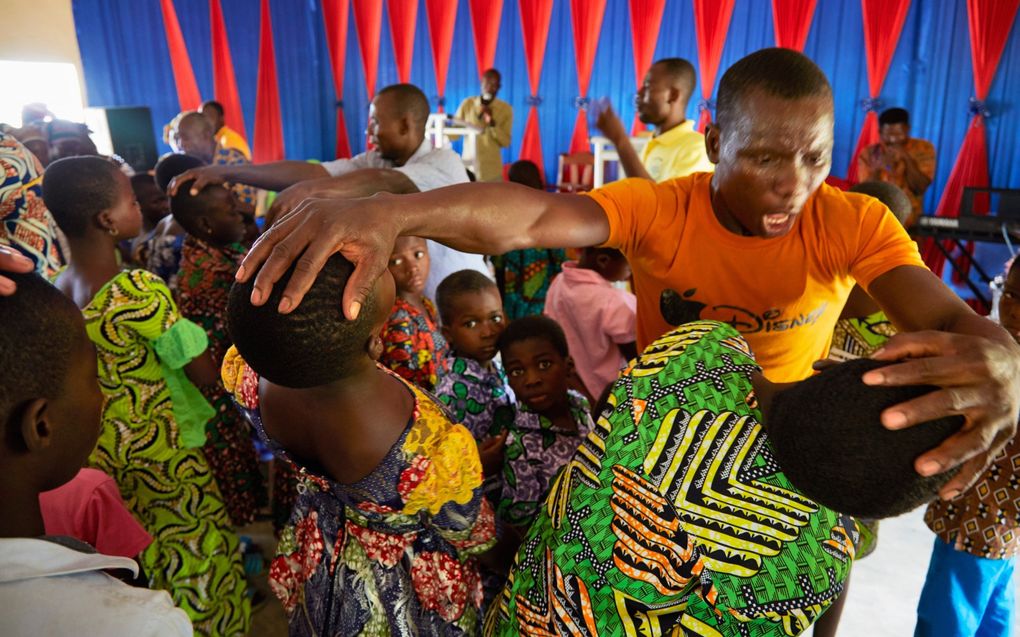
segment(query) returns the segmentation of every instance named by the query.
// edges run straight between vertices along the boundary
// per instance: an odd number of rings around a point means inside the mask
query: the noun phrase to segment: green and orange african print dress
[[[851,566],[858,536],[855,522],[808,499],[793,486],[778,467],[762,427],[750,377],[759,369],[740,334],[727,325],[711,322],[687,323],[654,342],[615,384],[596,425],[555,482],[538,517],[522,543],[505,589],[486,619],[486,634],[626,636],[676,635],[774,637],[799,634],[817,618],[839,594]]]
[[[90,462],[114,478],[128,507],[154,539],[139,559],[152,587],[169,591],[174,601],[192,620],[197,635],[240,635],[248,632],[250,609],[238,546],[224,503],[200,447],[204,439],[204,420],[191,424],[180,403],[175,406],[168,381],[180,383],[184,365],[205,350],[207,341],[201,327],[181,318],[164,281],[145,270],[132,270],[113,277],[83,310],[87,331],[98,352],[100,384],[105,396],[102,432]]]

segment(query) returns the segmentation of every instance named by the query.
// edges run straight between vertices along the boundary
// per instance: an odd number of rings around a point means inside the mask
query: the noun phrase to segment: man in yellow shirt
[[[480,95],[467,98],[461,103],[454,117],[480,129],[481,133],[476,138],[476,148],[479,174],[475,176],[478,181],[502,181],[503,175],[502,148],[510,146],[513,110],[508,103],[496,97],[501,85],[501,74],[492,67],[483,73]],[[465,154],[464,159],[469,161],[474,158]]]
[[[250,163],[251,153],[249,146],[242,135],[225,125],[224,120],[224,108],[219,102],[210,100],[202,104],[199,112],[209,120],[215,132],[215,138],[218,146],[223,149],[234,149],[241,153]]]
[[[704,136],[694,130],[694,121],[686,119],[687,106],[695,86],[696,76],[693,66],[686,60],[679,58],[668,58],[657,61],[651,66],[637,95],[636,102],[639,118],[643,123],[655,126],[655,131],[639,157],[631,145],[624,125],[610,108],[599,115],[597,127],[616,147],[623,167],[628,177],[640,177],[660,182],[698,172],[711,172],[714,168],[707,155]]]
[[[277,309],[286,313],[297,305],[329,256],[338,251],[357,265],[343,296],[344,314],[355,320],[376,279],[384,273],[397,236],[422,236],[464,251],[493,254],[530,247],[578,247],[601,245],[622,250],[632,266],[638,300],[638,346],[644,346],[667,329],[657,307],[664,289],[677,290],[691,317],[723,319],[742,332],[769,380],[799,380],[812,374],[812,362],[827,351],[833,324],[857,280],[900,331],[873,358],[890,363],[861,377],[868,385],[932,385],[940,388],[924,397],[886,408],[881,417],[886,428],[900,429],[950,415],[964,416],[962,430],[914,461],[920,475],[933,475],[963,465],[939,492],[949,500],[966,489],[1015,432],[1020,404],[1020,348],[1003,329],[975,313],[922,264],[911,239],[885,206],[866,196],[843,193],[822,184],[829,172],[834,141],[834,107],[831,87],[821,70],[805,56],[788,49],[764,49],[737,61],[720,80],[715,122],[706,130],[706,148],[717,169],[713,175],[698,173],[662,184],[631,178],[581,196],[546,193],[512,184],[467,184],[416,194],[348,200],[311,199],[261,237],[237,272],[242,281],[257,275],[252,302],[264,304],[274,283],[294,264],[295,268]]]

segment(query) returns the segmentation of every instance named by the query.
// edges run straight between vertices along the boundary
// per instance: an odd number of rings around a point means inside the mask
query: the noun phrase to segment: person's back
[[[0,360],[7,374],[0,383],[0,421],[4,428],[0,449],[0,468],[5,474],[0,501],[0,634],[12,637],[82,635],[138,635],[143,636],[192,635],[191,623],[184,612],[175,608],[166,592],[130,587],[103,571],[138,575],[138,566],[129,558],[101,554],[77,539],[47,535],[39,494],[61,487],[73,478],[95,444],[100,427],[103,398],[96,379],[95,356],[77,307],[37,274],[5,275],[18,286],[14,295],[0,297]]]
[[[332,256],[299,309],[285,316],[276,312],[279,296],[264,308],[250,305],[251,285],[234,286],[227,315],[235,345],[224,364],[224,381],[257,429],[277,453],[300,468],[305,482],[271,568],[271,584],[288,612],[291,635],[385,634],[389,631],[431,635],[472,633],[480,622],[481,582],[473,555],[485,550],[495,538],[493,509],[481,495],[482,473],[475,441],[465,427],[453,424],[437,400],[374,363],[382,345],[378,335],[394,296],[392,277],[386,272],[375,284],[371,298],[357,321],[343,320],[338,298],[354,266],[339,255]]]
[[[557,627],[572,622],[593,634],[670,634],[779,636],[801,634],[825,611],[842,589],[860,539],[854,520],[812,499],[805,489],[866,515],[897,515],[932,497],[949,476],[923,479],[912,470],[913,456],[958,428],[960,422],[944,422],[906,432],[883,432],[877,416],[888,403],[889,390],[870,388],[871,393],[888,392],[874,401],[861,382],[859,368],[830,381],[825,375],[785,392],[799,392],[788,399],[764,378],[744,339],[729,325],[702,320],[684,325],[656,340],[613,387],[593,429],[558,478],[519,550],[515,566],[486,634],[557,633]],[[820,449],[801,434],[815,426],[809,406],[824,407],[827,394],[850,378],[857,380],[838,404],[867,403],[867,425],[845,413],[837,418],[841,432],[866,429],[866,435],[909,442],[884,445],[896,448],[883,468],[892,472],[869,481],[859,457],[876,451],[861,434],[843,457],[835,456],[821,469],[819,458],[840,446],[837,440]],[[830,476],[855,466],[847,486]],[[785,473],[795,469],[798,482]]]

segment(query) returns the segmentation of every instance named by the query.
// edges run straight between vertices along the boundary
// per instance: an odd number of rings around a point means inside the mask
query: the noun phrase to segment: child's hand
[[[488,476],[497,475],[502,471],[505,442],[508,435],[508,431],[504,431],[503,433],[480,442],[478,450],[483,469],[483,475]]]

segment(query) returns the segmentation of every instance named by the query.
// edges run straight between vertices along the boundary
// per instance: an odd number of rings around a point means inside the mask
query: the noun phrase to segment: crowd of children
[[[243,635],[251,628],[253,602],[239,531],[271,507],[280,541],[268,575],[295,635],[721,634],[796,635],[817,622],[818,634],[834,634],[853,561],[877,540],[874,519],[917,507],[964,479],[951,471],[915,471],[914,458],[950,445],[972,426],[942,409],[912,416],[924,426],[888,432],[890,411],[931,399],[943,377],[872,383],[880,363],[850,362],[806,380],[811,362],[830,349],[841,361],[906,350],[891,324],[913,331],[951,327],[1012,353],[1002,332],[935,294],[946,321],[934,326],[893,298],[909,282],[924,290],[928,279],[888,279],[889,272],[921,269],[914,245],[888,212],[905,207],[896,188],[863,184],[851,195],[813,182],[752,218],[756,175],[716,128],[707,148],[718,171],[660,184],[635,178],[584,197],[545,194],[535,164],[514,163],[508,186],[470,185],[423,192],[467,180],[424,140],[422,93],[398,84],[373,99],[371,132],[378,150],[321,166],[291,162],[248,167],[241,151],[215,146],[216,127],[198,112],[177,117],[171,135],[180,151],[162,158],[153,173],[127,177],[116,163],[99,155],[62,158],[48,165],[40,195],[62,238],[38,252],[66,263],[35,269],[0,246],[0,359],[11,376],[0,385],[1,463],[24,476],[0,487],[1,632],[31,633],[31,618],[5,610],[46,596],[54,614],[53,635],[69,632],[75,620],[55,609],[54,574],[82,609],[82,634],[117,634],[98,607],[118,608],[125,634]],[[957,502],[932,501],[925,520],[937,536],[918,619],[918,634],[1007,634],[1012,624],[1012,576],[1020,529],[1014,438]],[[768,99],[814,120],[831,118],[831,89],[807,58],[781,51],[728,71],[721,84],[719,120],[752,130]],[[274,207],[275,225],[259,244],[255,187],[292,185],[304,196],[337,197],[317,208]],[[758,287],[731,265],[753,257],[807,273]],[[1010,268],[999,315],[1011,336],[1020,335],[1020,265]],[[499,251],[493,267],[445,271],[462,254]],[[811,334],[781,328],[777,299],[789,302]],[[373,178],[397,195],[357,201]],[[259,462],[260,447],[276,454],[272,485]],[[432,249],[442,251],[443,277],[430,285]],[[810,87],[790,95],[775,87],[795,76]],[[814,417],[830,423],[832,436],[811,436]],[[350,224],[306,226],[327,213]],[[126,571],[123,585],[102,570]]]

